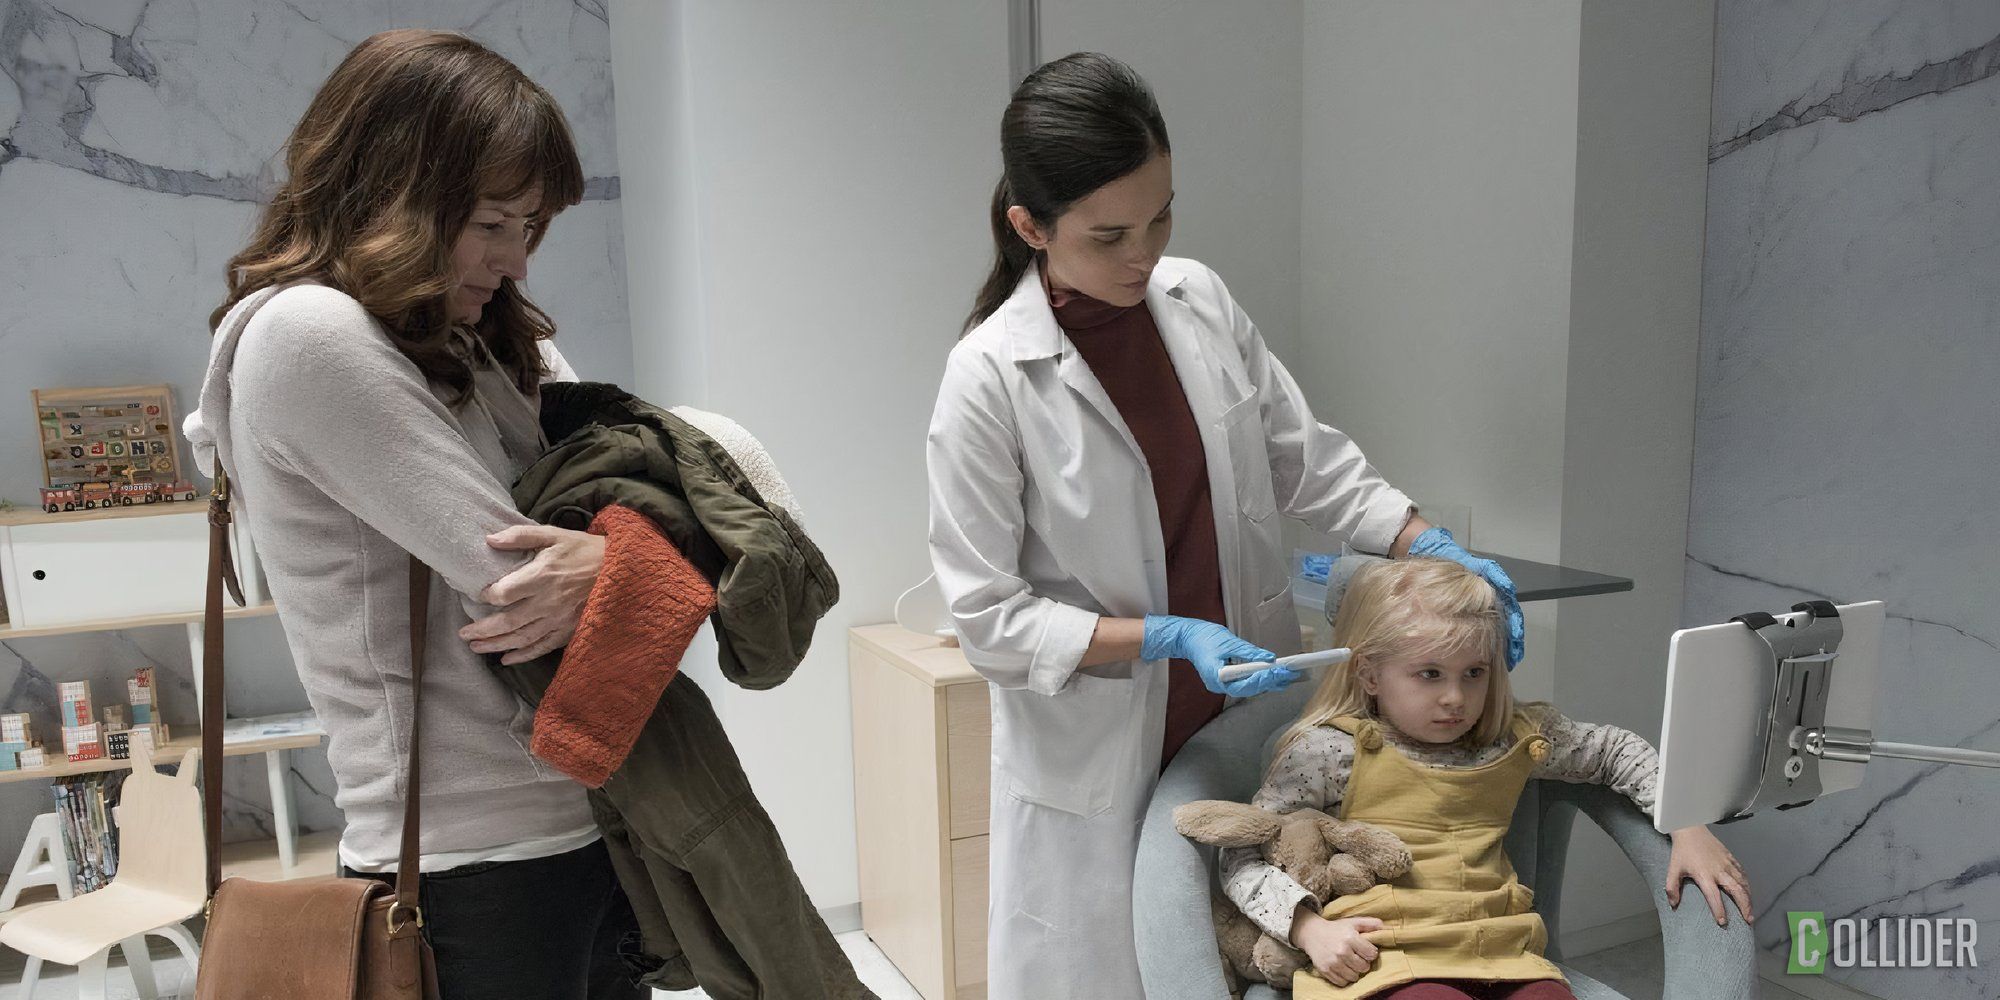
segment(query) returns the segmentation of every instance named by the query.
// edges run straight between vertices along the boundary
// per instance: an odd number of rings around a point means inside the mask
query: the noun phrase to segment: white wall
[[[1633,5],[1597,0],[1537,0],[1507,4],[1426,0],[1397,4],[1308,2],[1305,7],[1301,381],[1323,418],[1354,435],[1385,475],[1424,502],[1470,506],[1476,547],[1632,577],[1633,593],[1529,605],[1528,656],[1512,677],[1521,697],[1552,698],[1571,717],[1619,724],[1657,741],[1667,635],[1679,625],[1697,334],[1713,4]],[[1565,880],[1564,929],[1571,950],[1656,931],[1646,886],[1606,836],[1586,822],[1577,827]]]
[[[790,0],[736,4],[627,1],[612,7],[630,274],[636,391],[658,401],[694,403],[735,417],[767,445],[803,503],[806,525],[841,576],[843,600],[820,626],[812,652],[790,683],[769,692],[743,692],[698,669],[817,906],[858,926],[846,628],[890,619],[893,599],[928,573],[923,439],[940,372],[992,253],[984,211],[999,173],[998,121],[1009,91],[1005,5],[831,3]]]
[[[1585,0],[1582,10],[1573,281],[1565,404],[1560,552],[1566,564],[1617,572],[1635,580],[1632,593],[1572,601],[1554,645],[1556,702],[1572,717],[1619,725],[1659,742],[1668,636],[1681,625],[1698,354],[1714,0],[1658,5]],[[1585,822],[1572,843],[1570,863],[1579,876],[1562,902],[1566,926],[1582,929],[1634,914],[1638,930],[1655,928],[1648,894],[1661,890],[1642,881],[1610,839]]]
[[[1226,4],[1193,0],[1094,0],[1088,3],[1043,3],[1041,10],[1043,59],[1053,59],[1077,51],[1099,51],[1129,63],[1154,88],[1172,139],[1176,194],[1174,236],[1167,253],[1200,259],[1218,271],[1284,361],[1296,359],[1300,294],[1299,225],[1301,77],[1301,0],[1248,0]]]
[[[1559,558],[1562,509],[1563,389],[1567,360],[1575,172],[1579,0],[1537,0],[1507,4],[1425,0],[1398,4],[1307,2],[1304,17],[1302,330],[1297,374],[1321,419],[1350,433],[1384,474],[1418,502],[1469,505],[1476,546],[1549,562]],[[1529,605],[1528,657],[1513,676],[1519,693],[1533,698],[1551,695],[1553,608]]]

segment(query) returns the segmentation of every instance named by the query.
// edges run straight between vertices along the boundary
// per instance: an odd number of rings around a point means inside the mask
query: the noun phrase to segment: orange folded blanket
[[[597,788],[621,766],[673,677],[693,637],[716,607],[715,588],[683,556],[652,520],[629,508],[613,504],[598,511],[588,530],[607,539],[603,564],[557,672],[536,709],[530,749],[538,757],[591,788]]]

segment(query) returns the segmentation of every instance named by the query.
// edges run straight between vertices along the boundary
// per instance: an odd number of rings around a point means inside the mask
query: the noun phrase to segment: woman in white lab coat
[[[1124,64],[1086,52],[1044,65],[1020,84],[1002,120],[1003,177],[991,207],[998,259],[947,367],[928,434],[931,558],[967,658],[992,684],[993,756],[988,988],[995,1000],[1136,1000],[1143,995],[1133,940],[1131,878],[1140,820],[1164,759],[1226,702],[1286,685],[1298,675],[1273,667],[1226,684],[1217,676],[1223,663],[1297,653],[1300,642],[1278,512],[1350,541],[1357,549],[1400,556],[1411,551],[1461,560],[1493,580],[1513,610],[1514,661],[1519,659],[1519,615],[1506,574],[1419,519],[1409,498],[1384,481],[1345,434],[1316,422],[1299,388],[1213,270],[1195,261],[1162,256],[1171,229],[1172,169],[1166,128],[1147,85]]]

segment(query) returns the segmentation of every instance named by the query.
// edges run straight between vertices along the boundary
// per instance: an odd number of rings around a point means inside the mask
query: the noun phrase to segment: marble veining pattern
[[[1806,98],[1797,99],[1748,131],[1711,146],[1709,157],[1710,163],[1779,131],[1809,125],[1827,118],[1847,123],[1919,97],[1940,94],[2000,74],[2000,35],[1985,44],[1941,61],[1928,63],[1907,74],[1886,76],[1850,82],[1834,93],[1806,107],[1800,106]]]
[[[1812,0],[1783,4],[1722,0],[1719,13],[1685,623],[1706,625],[1752,609],[1780,610],[1806,598],[1887,603],[1873,730],[1880,739],[2000,750],[2000,598],[1991,573],[1999,559],[2000,427],[2000,352],[2000,128],[2000,6],[1983,0],[1890,6]],[[1884,759],[1871,763],[1861,787],[1794,810],[1716,827],[1752,873],[1759,945],[1776,955],[1787,945],[1786,911],[1821,910],[1829,917],[1962,916],[1980,920],[1981,967],[1965,969],[1830,969],[1828,976],[1874,996],[2000,997],[2000,841],[2000,802],[1992,770]]]

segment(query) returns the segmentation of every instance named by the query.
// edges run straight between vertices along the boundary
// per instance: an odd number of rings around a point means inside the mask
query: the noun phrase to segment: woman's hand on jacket
[[[503,610],[462,627],[459,634],[478,653],[503,653],[501,663],[510,665],[527,662],[568,644],[604,560],[605,537],[546,525],[521,525],[486,536],[489,545],[500,550],[538,550],[531,561],[484,589],[476,598]]]

